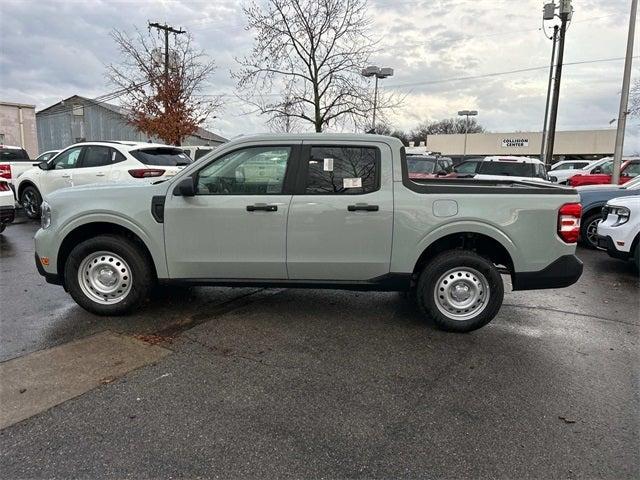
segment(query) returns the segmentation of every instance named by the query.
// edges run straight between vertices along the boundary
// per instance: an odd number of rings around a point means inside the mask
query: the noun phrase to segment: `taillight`
[[[9,191],[12,189],[8,186],[10,185],[6,182],[2,181],[0,183],[0,191]]]
[[[157,177],[162,176],[166,171],[162,169],[133,169],[127,171],[132,177],[137,178],[142,178]]]
[[[11,179],[11,165],[9,164],[0,164],[0,178]]]
[[[582,208],[580,203],[569,203],[561,206],[558,213],[558,217],[557,232],[561,239],[567,243],[574,243],[578,241],[580,230],[580,220],[582,212]]]

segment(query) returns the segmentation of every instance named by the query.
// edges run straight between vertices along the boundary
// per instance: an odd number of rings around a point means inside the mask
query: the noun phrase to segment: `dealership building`
[[[541,148],[542,132],[516,132],[512,133],[476,133],[467,135],[466,157],[478,157],[494,155],[508,155],[540,157]],[[569,159],[595,159],[613,155],[616,133],[615,129],[560,131],[556,132],[554,150],[554,161]],[[433,152],[439,152],[444,155],[454,158],[462,157],[464,153],[465,134],[434,134],[426,137],[426,149]]]

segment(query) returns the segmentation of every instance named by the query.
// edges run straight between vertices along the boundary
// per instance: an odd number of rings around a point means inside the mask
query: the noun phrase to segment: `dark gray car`
[[[623,185],[594,185],[578,187],[576,189],[580,196],[580,202],[582,206],[581,231],[581,243],[590,248],[597,248],[597,227],[601,220],[601,210],[608,200],[613,198],[634,195],[640,195],[640,178],[637,178]]]

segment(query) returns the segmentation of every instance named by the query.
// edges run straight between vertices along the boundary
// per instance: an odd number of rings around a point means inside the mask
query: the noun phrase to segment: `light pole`
[[[637,0],[632,0],[631,5],[626,56],[623,77],[623,82],[620,103],[617,130],[614,153],[613,170],[611,184],[618,184],[620,177],[620,171],[622,159],[623,147],[626,123],[626,118],[628,114],[628,101],[630,85],[630,80],[633,52],[635,26],[637,10]]]
[[[459,116],[466,116],[465,125],[464,147],[463,154],[463,162],[466,157],[467,141],[468,128],[469,122],[469,116],[476,116],[478,115],[478,111],[474,110],[462,110],[457,112]]]
[[[567,24],[571,19],[573,12],[573,8],[571,5],[571,0],[561,0],[558,9],[561,23],[559,33],[559,38],[556,67],[552,102],[549,123],[545,163],[551,165],[553,156],[558,108],[562,72],[564,51]]]
[[[376,113],[377,103],[378,79],[383,79],[394,75],[394,71],[392,68],[386,67],[381,68],[377,66],[368,66],[361,71],[361,75],[365,77],[375,77],[374,97],[373,112],[373,119],[371,133],[375,133]]]

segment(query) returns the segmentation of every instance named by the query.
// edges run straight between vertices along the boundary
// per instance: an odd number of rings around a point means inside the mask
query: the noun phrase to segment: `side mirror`
[[[591,173],[594,174],[601,174],[602,172],[602,168],[599,166],[593,169]]]
[[[40,168],[40,169],[45,171],[50,169],[49,163],[46,161],[42,161],[37,164],[33,164],[36,165]]]
[[[173,191],[173,195],[175,196],[194,197],[196,192],[194,179],[191,177],[186,177],[179,182],[176,186]]]
[[[446,176],[447,174],[447,172],[443,170],[441,170],[436,173],[437,176]]]
[[[549,175],[548,180],[555,183],[558,181],[558,178],[555,176],[550,176]]]

